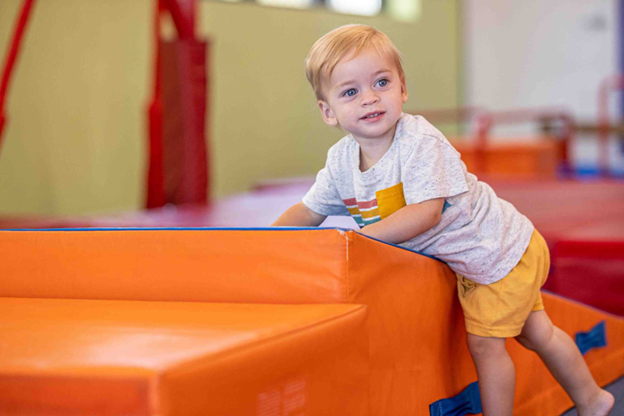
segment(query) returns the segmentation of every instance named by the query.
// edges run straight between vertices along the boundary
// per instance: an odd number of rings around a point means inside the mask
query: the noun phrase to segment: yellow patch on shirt
[[[365,211],[361,211],[362,218],[365,219],[370,219],[379,216],[379,212],[378,209],[370,209],[372,210]]]
[[[404,196],[403,189],[403,185],[401,182],[389,188],[376,192],[376,196],[380,218],[384,219],[386,218],[403,207],[407,205]]]

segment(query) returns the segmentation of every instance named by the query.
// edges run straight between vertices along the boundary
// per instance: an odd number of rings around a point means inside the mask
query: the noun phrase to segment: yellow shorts
[[[545,241],[538,231],[534,230],[529,245],[519,262],[511,272],[501,280],[488,285],[478,284],[458,274],[458,293],[464,314],[467,332],[478,336],[506,338],[514,337],[520,334],[526,320],[531,312],[544,309],[540,291],[548,275],[550,264],[550,259],[548,247]]]

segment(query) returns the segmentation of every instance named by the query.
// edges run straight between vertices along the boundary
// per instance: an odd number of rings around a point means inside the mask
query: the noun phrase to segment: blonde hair
[[[353,24],[340,27],[329,32],[316,41],[310,50],[306,59],[306,75],[318,100],[323,100],[322,83],[329,79],[336,65],[348,54],[352,51],[354,56],[358,55],[361,51],[371,47],[375,49],[380,55],[388,57],[395,65],[401,78],[405,78],[402,66],[400,53],[388,37],[383,33],[369,26],[358,24]]]

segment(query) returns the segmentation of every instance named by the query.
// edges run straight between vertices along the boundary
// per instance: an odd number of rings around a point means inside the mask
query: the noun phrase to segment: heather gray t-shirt
[[[326,165],[318,174],[315,183],[302,200],[310,210],[323,215],[351,215],[361,227],[381,220],[406,205],[437,198],[445,198],[441,221],[435,227],[400,245],[436,257],[444,261],[456,272],[478,283],[489,284],[502,279],[516,266],[529,244],[533,230],[533,224],[509,203],[498,198],[490,186],[477,180],[475,175],[468,173],[460,155],[440,132],[422,117],[402,114],[397,125],[394,140],[386,154],[372,167],[364,172],[360,171],[360,146],[350,134],[329,149]]]

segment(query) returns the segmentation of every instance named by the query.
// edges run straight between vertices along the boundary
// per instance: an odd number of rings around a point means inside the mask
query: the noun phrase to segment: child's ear
[[[338,121],[333,112],[329,106],[328,103],[322,100],[318,100],[318,104],[322,117],[326,124],[330,125],[331,126],[336,126],[338,125]]]
[[[402,102],[405,103],[407,102],[408,98],[408,92],[407,92],[405,76],[403,74],[401,77],[401,90]]]

